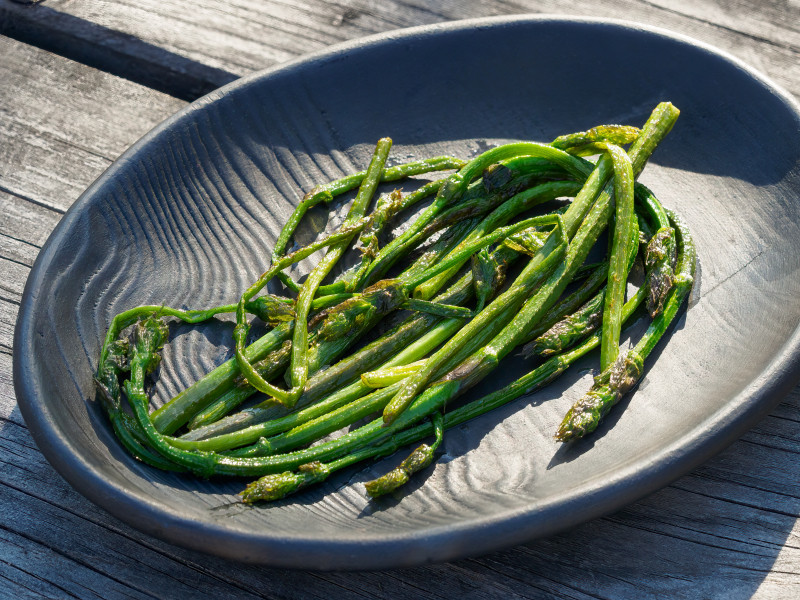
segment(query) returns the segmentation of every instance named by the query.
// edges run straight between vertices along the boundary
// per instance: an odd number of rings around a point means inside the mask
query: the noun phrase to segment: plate
[[[169,542],[230,558],[285,567],[352,569],[400,567],[473,555],[543,536],[613,511],[665,485],[723,448],[769,411],[798,381],[800,301],[800,119],[796,102],[756,72],[717,50],[671,33],[621,22],[524,17],[467,21],[412,29],[351,42],[233,83],[190,105],[137,142],[75,202],[43,248],[26,284],[15,337],[14,378],[21,410],[43,454],[79,492],[132,526]],[[344,472],[286,502],[249,508],[235,502],[242,481],[203,481],[154,470],[131,459],[116,441],[95,398],[92,376],[104,331],[115,313],[144,302],[196,307],[231,301],[263,270],[271,245],[293,206],[314,185],[364,167],[378,138],[394,138],[393,160],[447,153],[467,157],[507,140],[544,140],[601,123],[641,124],[658,101],[672,101],[683,114],[640,178],[669,206],[681,212],[697,239],[699,274],[688,308],[653,355],[643,382],[589,440],[560,447],[551,436],[567,407],[587,388],[596,363],[588,358],[553,386],[445,434],[445,455],[399,497],[372,503],[365,498],[363,482],[387,470],[397,457]],[[228,327],[179,332],[166,358],[156,395],[165,398],[229,356]],[[502,368],[498,377],[511,378],[526,368],[519,359]],[[194,357],[188,364],[173,359],[182,352]]]

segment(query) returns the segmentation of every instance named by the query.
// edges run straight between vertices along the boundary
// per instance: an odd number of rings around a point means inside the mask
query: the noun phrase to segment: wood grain
[[[5,143],[0,146],[0,267],[4,279],[0,298],[0,588],[5,596],[100,598],[202,597],[269,598],[746,598],[790,599],[800,596],[800,427],[800,393],[796,389],[767,419],[722,454],[664,490],[613,515],[553,537],[476,559],[384,573],[335,573],[289,572],[241,565],[178,549],[133,531],[83,499],[56,474],[39,453],[17,410],[11,379],[11,339],[19,295],[33,257],[64,210],[123,148],[183,104],[119,79],[0,38],[0,69],[18,74],[0,89],[0,125]],[[504,14],[528,10],[629,18],[672,28],[721,46],[764,71],[795,94],[800,93],[796,41],[788,37],[796,27],[796,2],[726,3],[592,2],[575,5],[560,2],[391,4],[391,10],[371,4],[313,4],[295,21],[284,15],[270,22],[270,45],[300,53],[343,39],[395,27],[491,13]],[[226,15],[198,16],[187,10],[181,19],[198,22],[206,45],[216,36],[210,33]],[[108,16],[95,15],[114,43],[130,34],[124,29],[115,34]],[[130,97],[131,101],[115,108],[118,119],[109,116],[109,98]],[[330,16],[332,27],[314,20],[319,13]],[[164,30],[152,9],[153,31]],[[74,9],[79,3],[62,2],[58,10]],[[231,70],[218,52],[215,64]],[[249,69],[268,67],[257,58]],[[65,105],[73,117],[62,119]],[[158,44],[145,30],[142,37]],[[258,51],[267,57],[275,48]]]
[[[452,2],[425,0],[374,2],[370,0],[344,0],[332,3],[313,0],[283,1],[236,0],[221,7],[213,0],[142,0],[75,2],[71,0],[45,0],[33,6],[22,6],[7,0],[0,0],[0,32],[39,45],[46,43],[49,49],[115,73],[122,67],[129,72],[128,78],[148,78],[143,82],[183,98],[231,81],[232,76],[247,74],[345,40],[405,27],[476,17],[530,13],[622,19],[665,28],[700,39],[729,52],[762,71],[796,95],[800,95],[800,35],[795,24],[800,20],[800,7],[791,0],[759,2],[756,10],[751,1],[726,2],[722,0],[681,1],[599,0],[578,3],[561,0],[509,0]],[[53,31],[59,31],[61,41],[53,39]],[[44,31],[52,32],[45,39],[40,34]]]

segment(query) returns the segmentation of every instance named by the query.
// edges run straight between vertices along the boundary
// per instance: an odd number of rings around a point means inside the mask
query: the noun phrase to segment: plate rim
[[[558,532],[612,512],[665,486],[725,448],[767,414],[800,380],[800,325],[758,376],[709,418],[677,438],[658,453],[632,462],[600,483],[571,488],[568,500],[552,499],[548,504],[558,504],[557,518],[545,524],[531,518],[542,506],[518,508],[425,529],[359,540],[322,540],[298,534],[273,536],[228,529],[209,522],[199,523],[161,505],[130,493],[98,474],[59,434],[37,394],[35,382],[25,376],[35,360],[30,343],[33,332],[32,316],[44,274],[66,233],[92,197],[132,159],[184,118],[236,90],[319,61],[327,61],[351,50],[369,51],[370,47],[466,29],[549,24],[583,24],[632,30],[682,43],[724,59],[775,94],[800,117],[800,106],[795,98],[768,77],[727,52],[702,41],[674,31],[627,20],[546,14],[483,17],[405,28],[349,40],[242,77],[194,101],[155,126],[120,155],[72,204],[45,242],[34,263],[23,290],[14,334],[13,355],[13,379],[17,402],[28,429],[47,460],[70,485],[89,500],[139,531],[190,549],[221,556],[225,558],[280,567],[324,569],[376,569],[412,566],[481,554]],[[720,429],[713,437],[698,435],[711,425]],[[490,529],[493,535],[480,537],[490,541],[476,544],[477,535]],[[462,544],[469,541],[469,551]]]

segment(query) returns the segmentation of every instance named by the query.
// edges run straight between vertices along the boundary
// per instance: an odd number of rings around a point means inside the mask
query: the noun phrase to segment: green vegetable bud
[[[602,407],[613,405],[617,400],[617,394],[603,385],[602,387],[594,387],[582,398],[571,407],[561,424],[555,436],[557,440],[564,442],[584,437],[596,429],[605,413]]]
[[[240,494],[244,503],[253,503],[259,501],[271,501],[281,499],[309,485],[320,482],[327,478],[330,473],[329,467],[322,463],[316,461],[299,466],[296,472],[287,471],[282,473],[266,475],[248,485]]]
[[[255,315],[268,324],[274,326],[282,322],[294,321],[295,315],[294,307],[292,303],[288,303],[272,295],[266,294],[245,303],[245,310],[250,313]]]
[[[601,292],[582,306],[577,311],[558,322],[532,342],[523,346],[523,353],[525,357],[530,358],[534,356],[548,357],[563,351],[599,328],[602,323],[603,308],[605,293]]]
[[[130,344],[128,340],[122,339],[117,339],[112,344],[109,350],[107,361],[107,363],[110,367],[112,364],[115,369],[121,372],[130,371]]]
[[[388,313],[402,305],[407,299],[403,284],[397,280],[384,280],[367,289],[361,296],[352,298],[345,301],[329,310],[316,332],[317,338],[324,340],[332,340],[366,327],[373,322],[374,318]]]
[[[643,373],[643,358],[636,352],[632,350],[625,355],[621,355],[608,368],[595,378],[595,383],[585,396],[572,406],[562,422],[555,436],[557,440],[564,442],[581,438],[595,430],[602,419],[621,398],[636,385]]]
[[[473,277],[473,284],[477,301],[476,312],[482,310],[492,291],[495,272],[498,266],[497,262],[493,260],[487,248],[483,248],[472,256],[472,260],[471,269]]]
[[[653,318],[662,311],[667,295],[674,285],[675,281],[674,269],[676,261],[676,242],[674,229],[670,227],[661,227],[652,237],[648,243],[645,254],[645,265],[647,273],[647,284],[649,291],[647,302],[647,310]]]
[[[368,494],[371,498],[376,498],[395,490],[409,481],[409,475],[402,468],[397,468],[374,480],[365,483],[365,487]]]
[[[161,361],[161,357],[158,352],[161,350],[168,336],[168,327],[161,318],[155,317],[148,317],[148,318],[138,322],[134,329],[133,338],[133,343],[135,347],[135,354],[142,362],[142,366],[145,374],[150,374],[157,368]]]
[[[419,471],[430,465],[434,457],[434,449],[430,446],[426,444],[422,444],[417,448],[401,463],[400,468],[410,475]]]
[[[411,475],[425,468],[430,465],[434,458],[435,448],[441,441],[441,430],[437,434],[438,442],[432,446],[423,444],[416,448],[398,467],[378,478],[365,483],[365,487],[368,494],[371,498],[376,498],[393,491],[400,487],[409,481]]]
[[[271,501],[281,499],[288,495],[293,493],[300,488],[304,480],[303,474],[287,471],[279,474],[272,474],[264,476],[248,485],[240,494],[243,502],[248,503],[253,503],[259,501]]]
[[[585,131],[559,136],[550,145],[563,150],[569,150],[592,144],[598,142],[607,142],[618,145],[624,145],[634,141],[638,138],[641,131],[640,129],[632,126],[614,125],[600,125]]]
[[[486,167],[483,172],[482,177],[482,183],[485,190],[490,193],[499,190],[504,186],[510,182],[514,174],[512,170],[505,166],[499,163],[495,163]]]
[[[641,377],[643,373],[643,359],[636,351],[630,351],[625,355],[618,358],[608,369],[608,385],[610,389],[615,391],[620,398],[634,387]]]
[[[536,227],[532,227],[509,236],[503,241],[503,245],[523,254],[526,254],[531,257],[536,256],[539,251],[544,245],[549,235],[550,231],[541,231]]]

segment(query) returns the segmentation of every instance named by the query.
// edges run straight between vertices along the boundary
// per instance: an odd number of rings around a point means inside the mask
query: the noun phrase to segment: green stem
[[[429,466],[433,461],[436,449],[440,446],[443,439],[444,421],[441,413],[434,413],[431,418],[435,434],[435,442],[431,445],[423,444],[414,450],[399,466],[383,476],[365,483],[365,487],[368,494],[373,499],[394,491],[409,481],[411,475]]]
[[[406,252],[409,245],[439,213],[460,200],[470,182],[489,166],[507,159],[522,158],[545,159],[559,166],[578,179],[583,180],[591,167],[587,167],[587,162],[549,146],[528,142],[522,142],[493,148],[473,159],[457,172],[449,176],[432,203],[403,234],[388,244],[382,251],[382,259],[375,261],[365,276],[365,281],[373,281],[384,274],[390,265],[396,260],[398,255]]]
[[[446,258],[451,257],[476,239],[487,234],[496,228],[504,225],[514,217],[540,204],[560,197],[573,196],[581,189],[580,183],[566,181],[546,182],[520,192],[505,202],[485,218],[481,222],[461,243],[448,254]],[[422,299],[428,299],[448,280],[462,267],[463,261],[454,265],[440,274],[419,285],[414,291],[414,297]]]
[[[283,255],[290,239],[308,209],[322,202],[330,202],[337,196],[360,186],[367,174],[367,169],[315,188],[302,199],[284,226],[273,247],[272,258],[273,264]],[[460,168],[465,164],[463,160],[447,156],[440,156],[399,165],[384,169],[381,175],[381,182],[389,182],[430,172]]]
[[[631,233],[636,224],[634,210],[634,175],[630,157],[621,147],[611,144],[603,144],[614,164],[615,174],[614,180],[615,220],[606,291],[604,298],[603,321],[602,320],[603,334],[601,346],[601,368],[605,369],[610,363],[614,362],[619,354],[619,344],[621,329],[621,315],[625,297],[628,269],[628,256],[632,247],[638,247],[638,243],[631,239]]]
[[[607,224],[610,216],[610,186],[597,196],[596,191],[607,178],[602,176],[607,169],[607,161],[601,158],[581,191],[564,215],[564,230],[566,230],[568,217],[571,224],[577,221],[578,203],[591,202],[591,198],[598,197],[591,210],[570,243],[564,261],[553,272],[533,297],[526,301],[519,312],[494,339],[471,356],[449,374],[442,385],[436,388],[440,401],[444,402],[478,382],[496,367],[499,361],[519,343],[541,318],[545,310],[554,304],[586,257],[591,247]],[[466,355],[465,349],[471,348],[463,339],[474,332],[472,325],[481,322],[481,316],[505,296],[501,295],[429,360],[425,367],[407,380],[405,384],[384,410],[383,419],[386,425],[399,422],[399,418],[425,396],[414,399],[439,366],[446,361]],[[660,140],[671,128],[678,115],[677,109],[663,103],[654,110],[631,149],[631,159],[636,173],[643,168],[646,159]],[[565,232],[557,227],[558,233],[563,236]],[[548,241],[556,237],[552,233]]]
[[[187,424],[187,428],[191,430],[216,421],[223,417],[237,407],[251,395],[250,387],[242,377],[237,377],[231,390],[223,394],[206,408],[195,415]],[[254,364],[257,371],[265,380],[269,380],[283,372],[288,367],[291,350],[291,342],[287,339],[281,347],[273,351],[260,361]]]
[[[420,391],[442,367],[444,364],[457,361],[472,352],[475,346],[481,344],[495,329],[489,325],[501,326],[524,300],[541,280],[555,268],[564,255],[567,245],[565,237],[563,220],[560,215],[553,215],[559,222],[555,229],[557,236],[551,235],[548,240],[553,240],[553,249],[544,256],[540,254],[533,258],[508,290],[501,294],[427,361],[425,366],[412,376],[407,379],[404,385],[384,410],[383,417],[386,425],[391,425],[411,403]],[[496,233],[506,228],[499,228]],[[442,266],[448,262],[443,260]]]
[[[306,359],[308,344],[307,318],[317,288],[339,259],[355,233],[349,231],[362,219],[376,188],[392,141],[384,138],[378,144],[367,174],[363,179],[359,191],[339,232],[322,241],[330,247],[327,254],[307,278],[298,295],[295,307],[297,318],[293,333],[291,371],[292,389],[283,390],[271,385],[253,368],[244,351],[244,346],[249,330],[244,308],[246,302],[262,289],[274,275],[300,256],[311,254],[314,244],[274,263],[241,297],[236,312],[237,324],[234,330],[235,356],[240,372],[254,388],[275,398],[278,402],[287,406],[293,406],[302,391],[308,371]],[[344,236],[341,240],[331,244],[336,235]]]
[[[678,235],[679,254],[675,284],[668,294],[663,311],[655,317],[642,337],[634,347],[601,372],[595,379],[595,383],[585,396],[573,405],[566,414],[556,434],[556,439],[564,442],[582,438],[595,430],[603,418],[620,399],[637,384],[643,374],[644,362],[665,333],[691,289],[694,275],[696,256],[694,245],[689,231],[676,215],[668,213],[671,223]]]
[[[405,365],[393,367],[384,367],[374,371],[365,372],[361,376],[361,382],[365,385],[371,388],[381,388],[390,386],[415,373],[424,365],[424,359]]]
[[[258,481],[262,494],[258,497],[248,496],[246,501],[280,499],[302,487],[324,480],[331,473],[366,460],[389,455],[402,447],[433,435],[442,439],[435,422],[428,421],[404,430],[396,431],[387,441],[354,449],[347,454],[321,465],[324,477],[313,479],[306,477],[301,473],[284,472],[279,474],[268,475]],[[577,360],[599,346],[600,336],[595,334],[578,347],[568,352],[551,358],[535,369],[503,388],[448,412],[444,416],[443,428],[448,429],[478,417],[542,387],[555,379]],[[640,291],[626,303],[623,313],[626,320],[634,313],[645,297],[644,289]],[[278,484],[287,480],[298,486],[281,488]]]
[[[588,130],[560,136],[554,139],[551,143],[554,147],[567,151],[589,145],[594,149],[601,143],[610,143],[619,146],[626,145],[634,141],[639,137],[641,130],[635,127],[619,125],[599,125]]]
[[[665,210],[649,189],[639,183],[636,187],[636,201],[643,208],[651,222],[654,232],[647,245],[645,253],[645,266],[647,282],[650,293],[647,304],[648,311],[652,317],[657,316],[663,308],[667,296],[675,281],[676,246],[675,231],[671,225]]]
[[[297,322],[294,331],[292,345],[292,355],[290,371],[293,392],[289,405],[293,405],[301,393],[308,376],[308,366],[307,362],[308,342],[307,317],[318,287],[345,251],[349,243],[349,239],[330,247],[326,255],[308,276],[299,293],[296,304]],[[382,138],[377,145],[372,159],[343,225],[347,226],[362,218],[366,212],[378,186],[392,142],[387,138]]]
[[[329,414],[333,411],[358,399],[371,392],[373,389],[359,380],[330,395],[324,400],[305,409],[276,419],[257,424],[253,424],[246,428],[233,432],[228,432],[201,440],[191,440],[184,438],[168,440],[171,445],[188,450],[226,450],[257,442],[260,438],[274,436]],[[459,319],[448,319],[439,323],[424,335],[408,345],[393,358],[383,364],[381,368],[390,368],[411,363],[426,355],[450,337],[464,323]]]

